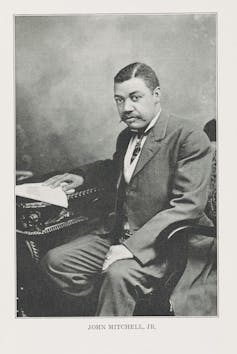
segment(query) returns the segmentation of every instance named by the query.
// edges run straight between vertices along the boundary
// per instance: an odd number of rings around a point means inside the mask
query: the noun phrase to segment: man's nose
[[[133,108],[132,101],[129,99],[127,99],[124,104],[124,110],[125,112],[129,112],[133,110]]]

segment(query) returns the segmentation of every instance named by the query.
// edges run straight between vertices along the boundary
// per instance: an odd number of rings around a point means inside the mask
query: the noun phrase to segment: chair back
[[[216,209],[217,198],[216,185],[216,149],[217,148],[213,147],[213,153],[212,166],[212,170],[209,188],[209,192],[207,205],[205,211],[207,216],[213,221],[214,225],[216,225],[217,212]]]

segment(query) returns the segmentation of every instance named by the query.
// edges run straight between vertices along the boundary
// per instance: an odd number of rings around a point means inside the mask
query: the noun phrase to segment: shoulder
[[[121,131],[118,136],[118,139],[123,139],[128,136],[131,136],[131,132],[127,126],[126,128]]]
[[[197,143],[201,144],[210,145],[209,139],[208,138],[206,134],[203,130],[203,127],[195,122],[194,122],[192,118],[182,118],[173,114],[169,114],[168,118],[166,134],[167,136],[172,135],[174,135],[179,138],[179,141],[183,144],[190,142],[188,143]]]
[[[172,131],[191,132],[194,131],[203,131],[202,127],[196,123],[194,122],[192,118],[182,118],[179,116],[172,114],[168,114],[167,133],[171,132]]]
[[[117,147],[120,147],[125,145],[128,144],[129,141],[131,137],[131,130],[130,132],[129,128],[126,128],[120,132],[117,139]]]

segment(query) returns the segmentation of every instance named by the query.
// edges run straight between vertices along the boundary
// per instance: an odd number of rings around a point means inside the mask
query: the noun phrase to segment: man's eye
[[[121,98],[115,98],[115,100],[117,104],[121,104],[123,101],[123,99]]]
[[[137,102],[138,101],[140,97],[136,95],[133,95],[131,98],[131,99],[133,102]]]

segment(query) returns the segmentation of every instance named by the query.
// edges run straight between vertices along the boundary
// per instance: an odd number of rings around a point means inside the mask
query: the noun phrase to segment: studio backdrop
[[[113,97],[113,77],[123,67],[129,63],[139,61],[147,63],[158,73],[162,95],[162,107],[180,116],[204,125],[207,121],[216,117],[216,17],[212,14],[129,15],[124,14],[116,15],[95,15],[39,16],[16,16],[15,21],[15,68],[16,90],[16,162],[18,170],[31,170],[35,175],[57,170],[64,171],[98,159],[111,157],[114,151],[116,138],[119,132],[124,128],[124,124],[120,123]]]

